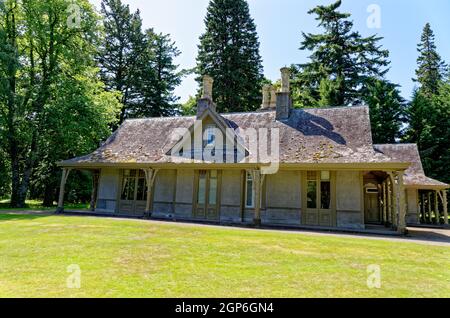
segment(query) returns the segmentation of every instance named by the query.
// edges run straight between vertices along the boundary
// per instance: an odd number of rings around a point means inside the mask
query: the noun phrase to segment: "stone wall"
[[[362,211],[362,201],[361,203],[362,194],[361,177],[360,172],[346,171],[338,171],[336,174],[337,217],[337,226],[340,228],[345,228],[364,229],[364,211]]]
[[[116,212],[118,194],[119,196],[120,171],[116,169],[102,169],[100,175],[98,192],[96,212],[105,213],[111,213],[111,214]]]

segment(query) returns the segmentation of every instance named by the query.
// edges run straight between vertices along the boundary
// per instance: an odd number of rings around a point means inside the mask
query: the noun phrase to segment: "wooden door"
[[[216,170],[202,170],[197,172],[195,184],[196,182],[195,200],[194,217],[199,219],[210,220],[219,220],[220,192],[220,172]]]
[[[141,170],[123,170],[121,194],[119,208],[119,214],[134,216],[143,216],[145,213],[147,194],[147,186],[144,172]]]
[[[303,184],[303,211],[302,224],[310,226],[316,226],[331,227],[335,226],[335,204],[334,177],[334,173],[326,171],[320,172],[309,172],[305,173]]]
[[[380,207],[379,202],[379,195],[377,189],[366,189],[365,192],[365,219],[366,223],[372,223],[377,224],[381,223]]]

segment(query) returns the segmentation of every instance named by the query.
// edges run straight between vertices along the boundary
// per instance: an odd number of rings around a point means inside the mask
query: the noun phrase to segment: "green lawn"
[[[450,248],[445,247],[355,238],[332,237],[270,231],[261,231],[226,228],[216,228],[177,224],[162,224],[138,220],[127,220],[84,217],[22,215],[0,214],[0,297],[283,297],[450,297]],[[367,284],[367,267],[372,264],[381,265],[382,289],[368,289]],[[73,263],[81,268],[81,289],[67,289],[68,267]]]
[[[45,207],[42,205],[42,201],[34,200],[27,200],[26,202],[26,206],[25,208],[15,209],[11,209],[9,206],[9,200],[0,200],[0,211],[4,210],[13,211],[55,211],[56,209],[56,205],[53,207]],[[67,204],[66,203],[65,208],[69,210],[72,209],[78,210],[82,209],[86,209],[90,206],[87,204]]]

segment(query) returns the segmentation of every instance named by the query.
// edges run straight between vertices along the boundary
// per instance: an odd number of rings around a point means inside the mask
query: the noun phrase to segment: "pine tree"
[[[254,21],[251,17],[248,4],[245,0],[211,0],[205,20],[206,32],[201,35],[197,63],[198,81],[201,85],[201,77],[206,74],[214,77],[214,99],[220,112],[228,112],[249,111],[257,109],[261,103],[261,83],[263,79],[263,70],[261,57],[259,51],[259,42]]]
[[[399,89],[399,85],[397,85],[385,80],[373,79],[369,79],[365,88],[364,101],[370,108],[370,113],[372,129],[373,142],[377,144],[396,143],[399,138],[401,138],[401,130],[402,126],[405,121],[405,112],[406,102],[401,96]]]
[[[178,65],[174,64],[174,60],[180,53],[175,44],[171,39],[169,35],[157,34],[152,30],[146,30],[146,39],[147,47],[141,64],[145,66],[141,70],[139,83],[137,88],[142,96],[142,102],[135,106],[132,111],[133,117],[163,117],[175,115],[178,111],[176,103],[180,97],[174,96],[174,90],[180,83],[184,72],[177,71]]]
[[[425,26],[421,37],[421,41],[418,45],[419,56],[417,60],[418,66],[416,73],[417,79],[414,79],[421,84],[422,91],[427,95],[432,95],[438,92],[440,83],[442,80],[446,70],[445,64],[436,50],[435,40],[435,36],[429,22]]]
[[[382,78],[387,71],[389,51],[381,49],[378,43],[382,38],[375,35],[365,38],[353,30],[353,22],[349,20],[350,14],[337,11],[341,5],[341,0],[339,0],[328,6],[318,6],[308,12],[317,15],[316,19],[324,30],[322,34],[304,34],[300,49],[312,51],[310,62],[294,66],[293,79],[294,99],[295,103],[303,107],[316,106],[322,106],[323,101],[327,101],[333,104],[326,106],[344,106],[361,102],[364,84],[369,77]]]
[[[121,0],[103,0],[101,6],[101,10],[104,20],[104,27],[105,37],[101,47],[98,59],[100,67],[102,79],[108,90],[114,90],[122,93],[121,102],[123,106],[120,116],[120,124],[125,120],[130,109],[135,107],[140,101],[140,97],[136,89],[139,79],[138,75],[142,65],[140,64],[146,48],[146,38],[142,31],[142,22],[139,11],[131,13],[128,5],[123,5]]]

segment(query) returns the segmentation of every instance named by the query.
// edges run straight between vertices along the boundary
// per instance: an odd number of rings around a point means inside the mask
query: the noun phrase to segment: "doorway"
[[[335,173],[328,171],[310,171],[305,174],[303,185],[304,192],[302,197],[306,199],[304,205],[304,210],[302,222],[304,225],[313,226],[334,227],[336,223],[335,218]]]
[[[378,186],[369,184],[364,187],[365,192],[364,196],[365,222],[367,224],[377,224],[377,225],[382,223],[380,204],[380,196]]]
[[[221,173],[217,170],[201,170],[196,173],[194,203],[195,201],[193,217],[199,219],[216,221],[219,220],[220,194],[220,179]]]
[[[120,199],[119,210],[119,214],[134,216],[144,216],[146,207],[147,195],[147,186],[145,174],[143,170],[123,170],[122,179],[121,195]]]

